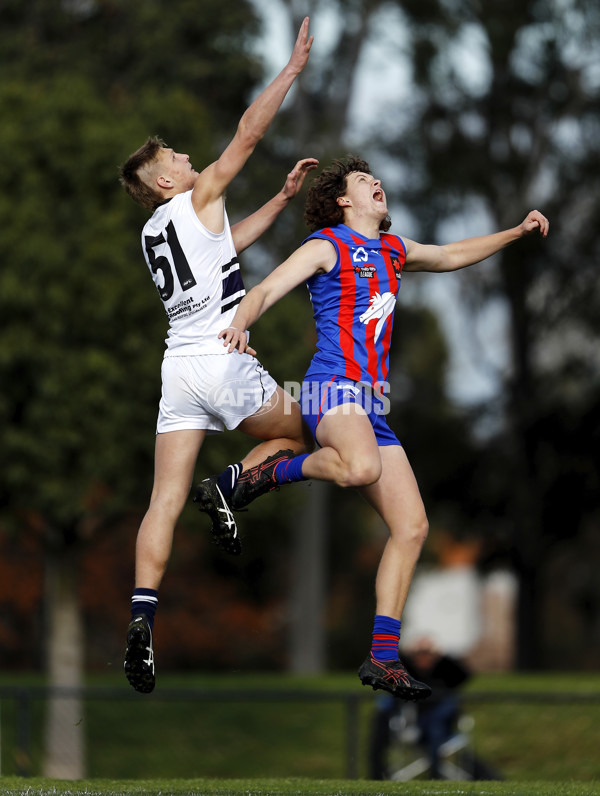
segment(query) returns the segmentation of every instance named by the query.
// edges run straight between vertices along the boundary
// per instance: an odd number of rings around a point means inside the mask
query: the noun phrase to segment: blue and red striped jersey
[[[329,240],[337,250],[337,263],[331,271],[311,277],[307,283],[312,303],[317,333],[317,349],[307,373],[333,374],[368,383],[375,387],[387,381],[394,310],[406,254],[405,246],[400,237],[383,233],[376,239],[369,239],[342,224],[312,233],[303,243],[314,238]]]

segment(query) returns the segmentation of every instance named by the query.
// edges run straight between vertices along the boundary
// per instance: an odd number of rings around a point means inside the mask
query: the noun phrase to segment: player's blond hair
[[[119,179],[121,184],[132,199],[147,209],[153,210],[165,199],[158,190],[151,186],[152,166],[157,160],[159,151],[167,146],[159,136],[151,136],[139,149],[135,151],[119,169]]]

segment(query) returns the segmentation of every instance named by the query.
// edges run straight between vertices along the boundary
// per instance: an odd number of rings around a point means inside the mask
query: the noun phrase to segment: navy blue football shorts
[[[385,417],[389,410],[389,399],[376,393],[371,385],[339,376],[312,375],[302,383],[300,402],[303,417],[315,438],[317,427],[324,414],[330,409],[345,404],[358,404],[365,410],[372,425],[379,446],[402,445],[388,425]]]

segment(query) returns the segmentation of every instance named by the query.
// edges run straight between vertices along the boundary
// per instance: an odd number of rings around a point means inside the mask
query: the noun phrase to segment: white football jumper
[[[177,195],[159,206],[144,227],[142,234],[142,247],[146,261],[165,307],[170,326],[166,341],[167,349],[165,356],[209,354],[226,354],[227,350],[217,336],[220,331],[228,326],[245,291],[228,219],[224,207],[224,230],[220,233],[214,233],[205,228],[198,218],[192,204],[192,190]]]
[[[169,327],[162,369],[162,392],[156,433],[176,430],[205,429],[210,433],[234,428],[246,418],[254,414],[276,392],[276,382],[255,358],[248,355],[229,355],[218,336],[219,332],[230,325],[245,291],[228,219],[224,207],[224,230],[220,233],[214,233],[205,228],[198,218],[192,204],[192,192],[188,191],[163,202],[144,226],[142,233],[142,246],[145,258],[169,319]]]

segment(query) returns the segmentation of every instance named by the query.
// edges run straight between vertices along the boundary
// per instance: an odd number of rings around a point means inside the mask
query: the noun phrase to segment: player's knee
[[[392,522],[390,526],[391,542],[400,547],[404,554],[416,561],[418,559],[428,534],[429,526],[426,516],[424,515],[412,518],[399,518],[397,523]]]
[[[180,490],[176,490],[170,491],[162,490],[154,492],[151,499],[148,513],[159,522],[165,523],[174,522],[178,519],[182,511],[188,496],[190,490],[181,488]]]
[[[348,487],[357,488],[371,485],[377,481],[381,475],[381,463],[379,459],[372,458],[370,459],[358,459],[345,464],[344,472],[342,478],[344,487]]]
[[[420,551],[424,544],[428,536],[429,526],[427,515],[423,514],[418,517],[414,518],[407,529],[408,541],[414,545]]]

